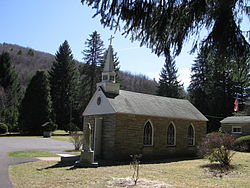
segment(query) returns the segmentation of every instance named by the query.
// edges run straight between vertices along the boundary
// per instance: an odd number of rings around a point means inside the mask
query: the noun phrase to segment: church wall
[[[164,118],[160,117],[155,117],[139,115],[125,114],[117,114],[116,117],[115,143],[114,158],[121,159],[129,159],[129,154],[137,154],[141,153],[144,158],[164,158],[178,156],[182,156],[195,155],[197,150],[196,146],[200,143],[202,138],[206,135],[206,122],[186,120]],[[144,126],[148,120],[152,123],[154,131],[153,146],[143,146],[143,134]],[[172,121],[176,128],[176,146],[167,146],[167,127]],[[191,123],[194,127],[195,131],[195,146],[188,146],[188,140],[187,138],[188,128]]]
[[[115,115],[100,115],[96,116],[85,116],[84,119],[84,128],[89,122],[94,131],[95,122],[95,118],[102,118],[102,129],[101,148],[101,156],[99,157],[106,159],[111,159],[113,158],[114,142],[115,134],[114,136],[115,130]]]

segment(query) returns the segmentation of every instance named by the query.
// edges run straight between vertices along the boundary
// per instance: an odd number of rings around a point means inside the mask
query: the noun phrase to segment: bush
[[[132,159],[132,162],[130,164],[133,170],[132,180],[134,181],[134,185],[136,185],[138,180],[139,180],[140,163],[140,158],[143,156],[140,154],[136,154],[134,155],[130,155]]]
[[[83,134],[81,134],[77,133],[77,131],[75,132],[71,132],[70,137],[70,141],[73,143],[75,150],[80,150],[80,149],[83,145]]]
[[[6,124],[2,123],[0,123],[0,134],[4,134],[8,132],[8,126]]]
[[[226,166],[230,166],[230,163],[234,154],[235,153],[231,151],[234,147],[234,145],[235,137],[232,135],[220,133],[210,133],[204,138],[201,144],[198,148],[199,152],[199,155],[203,157],[208,159],[211,162],[219,162],[221,165]]]
[[[250,135],[246,135],[248,136],[243,136],[236,139],[234,144],[234,148],[236,151],[245,152],[250,152]]]

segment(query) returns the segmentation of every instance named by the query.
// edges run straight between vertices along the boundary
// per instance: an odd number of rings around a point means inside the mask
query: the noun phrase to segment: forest
[[[0,47],[0,123],[5,124],[9,131],[18,131],[23,134],[36,135],[41,135],[43,130],[42,125],[50,122],[60,129],[68,131],[82,129],[83,120],[81,115],[96,90],[96,84],[101,81],[101,74],[107,52],[103,44],[100,34],[94,31],[85,42],[85,47],[82,52],[83,56],[83,63],[75,60],[71,51],[69,43],[65,40],[59,47],[55,55],[50,54],[12,44],[2,43]],[[210,47],[206,46],[200,50],[192,66],[191,79],[190,85],[185,92],[183,85],[178,78],[178,70],[175,64],[174,56],[169,55],[170,51],[166,52],[164,65],[160,73],[160,77],[159,81],[149,79],[147,76],[140,74],[136,75],[128,71],[121,71],[120,66],[119,57],[114,48],[113,58],[118,81],[121,85],[121,89],[166,97],[170,97],[182,99],[187,99],[205,115],[209,119],[208,126],[208,132],[219,130],[220,125],[219,121],[228,116],[235,115],[243,115],[247,114],[247,110],[246,106],[249,96],[250,79],[249,74],[250,68],[248,55],[244,55],[241,59],[231,58],[225,59],[218,59],[217,54],[211,53]],[[234,101],[239,100],[239,112],[234,113]],[[246,48],[250,49],[248,44]]]

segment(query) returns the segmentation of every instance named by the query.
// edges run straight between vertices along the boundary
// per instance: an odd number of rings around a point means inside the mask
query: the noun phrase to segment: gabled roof
[[[232,116],[228,117],[220,121],[220,123],[224,124],[237,123],[250,123],[250,116]]]
[[[122,90],[121,89],[119,95],[113,98],[108,98],[109,101],[115,112],[120,113],[143,115],[156,116],[172,118],[185,119],[204,121],[207,121],[207,118],[187,100],[177,99],[172,98],[164,97],[133,92]]]

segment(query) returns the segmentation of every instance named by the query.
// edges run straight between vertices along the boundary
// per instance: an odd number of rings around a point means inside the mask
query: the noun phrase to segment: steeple
[[[103,72],[113,72],[114,70],[113,54],[113,52],[112,45],[109,45],[109,46],[106,59],[105,58],[105,62]]]
[[[116,74],[114,70],[113,50],[112,45],[112,39],[115,38],[111,36],[110,41],[110,43],[107,54],[105,61],[104,68],[102,74],[102,82],[101,82],[97,84],[97,87],[102,87],[103,90],[107,93],[115,94],[119,94],[120,84],[118,83],[116,83]]]

